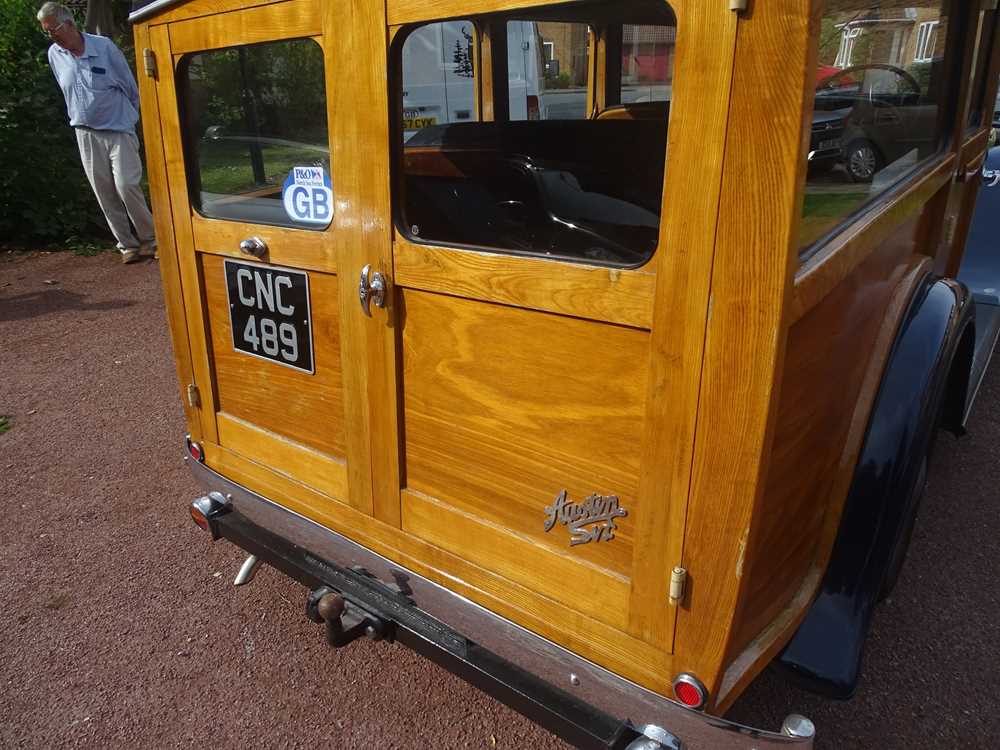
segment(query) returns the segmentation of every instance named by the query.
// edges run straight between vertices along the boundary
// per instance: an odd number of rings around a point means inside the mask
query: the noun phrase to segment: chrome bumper
[[[753,729],[690,709],[606,670],[354,542],[235,483],[199,463],[186,459],[197,481],[209,491],[225,495],[234,509],[249,521],[327,561],[348,569],[359,566],[388,585],[405,579],[409,597],[420,610],[498,656],[610,716],[628,720],[638,728],[648,725],[664,728],[677,739],[682,750],[764,750],[793,747],[811,750],[814,737],[796,737]]]

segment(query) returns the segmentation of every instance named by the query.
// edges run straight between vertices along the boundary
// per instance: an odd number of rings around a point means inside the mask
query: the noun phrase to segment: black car
[[[822,80],[816,90],[809,161],[817,166],[843,165],[848,177],[855,182],[869,182],[881,169],[916,150],[918,159],[926,154],[933,144],[938,106],[935,101],[929,101],[915,77],[903,69],[891,65],[873,64],[844,69]]]

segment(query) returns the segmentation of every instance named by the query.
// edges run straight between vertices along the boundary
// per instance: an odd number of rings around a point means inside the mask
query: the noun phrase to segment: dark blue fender
[[[896,339],[881,382],[844,510],[832,555],[818,595],[797,632],[776,660],[776,665],[808,689],[837,698],[850,698],[856,690],[863,648],[876,602],[896,546],[908,542],[906,531],[920,495],[914,492],[937,425],[960,431],[973,348],[974,304],[964,284],[928,275],[915,293]]]

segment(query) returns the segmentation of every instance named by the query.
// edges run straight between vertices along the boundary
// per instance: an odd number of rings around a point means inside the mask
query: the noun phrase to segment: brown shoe
[[[152,256],[154,259],[158,259],[158,249],[155,239],[150,241],[141,243],[140,247],[139,249],[140,253],[147,253],[152,252]]]
[[[135,262],[140,258],[138,250],[127,249],[122,252],[122,264],[129,264]]]

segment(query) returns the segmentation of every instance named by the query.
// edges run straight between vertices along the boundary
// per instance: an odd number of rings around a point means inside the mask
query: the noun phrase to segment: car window
[[[940,150],[949,126],[947,107],[950,92],[946,72],[954,51],[948,43],[953,0],[924,0],[921,4],[904,6],[892,0],[827,0],[821,25],[811,135],[805,156],[808,166],[799,245],[805,252],[864,206],[914,172],[919,165]]]
[[[180,61],[179,72],[186,163],[193,207],[205,217],[309,229],[322,229],[329,225],[334,214],[328,142],[323,54],[320,46],[310,38],[234,47],[188,55]]]
[[[509,115],[488,122],[464,121],[450,117],[424,123],[407,136],[395,161],[397,193],[395,225],[411,241],[444,245],[466,250],[537,256],[594,264],[633,268],[648,261],[658,244],[666,151],[668,108],[657,102],[641,117],[601,118],[588,113],[588,76],[593,75],[589,47],[591,21],[586,4],[535,8],[535,18],[500,14],[476,17],[479,27],[505,30],[507,72],[495,72],[500,80],[481,83],[485,89],[509,94]],[[457,99],[440,74],[441,55],[407,55],[411,38],[432,35],[440,25],[431,23],[406,30],[408,36],[394,48],[402,75],[398,92],[405,106],[414,101],[415,81],[435,78],[438,95],[452,103]],[[636,81],[638,96],[662,95],[664,65],[672,56],[674,36],[646,34]],[[620,4],[623,19],[672,17],[661,0],[628,0]]]

